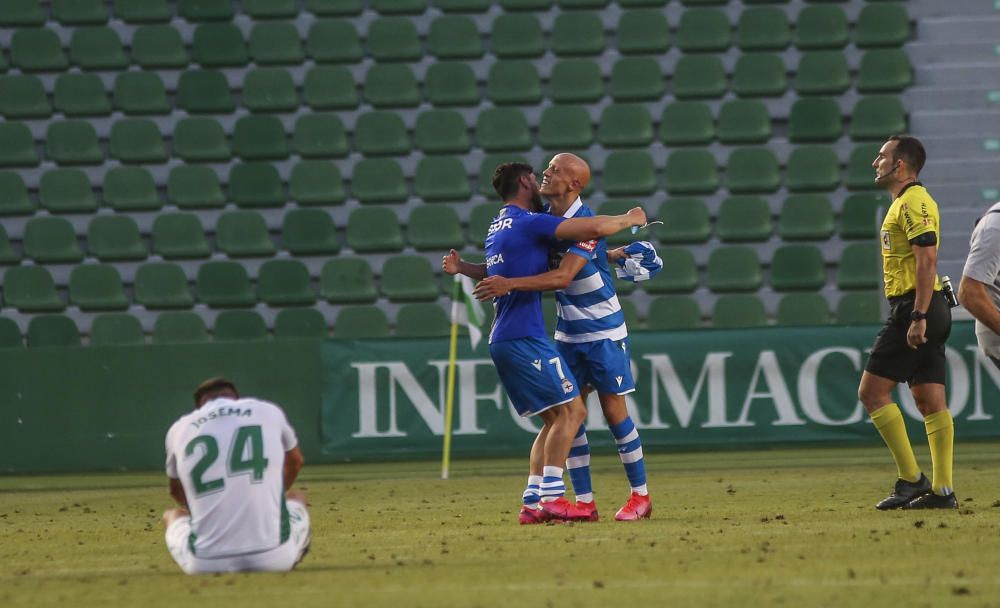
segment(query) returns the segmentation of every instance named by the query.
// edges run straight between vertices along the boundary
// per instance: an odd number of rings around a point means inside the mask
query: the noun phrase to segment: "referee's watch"
[[[917,321],[924,320],[928,317],[926,313],[914,310],[910,314],[910,321]]]

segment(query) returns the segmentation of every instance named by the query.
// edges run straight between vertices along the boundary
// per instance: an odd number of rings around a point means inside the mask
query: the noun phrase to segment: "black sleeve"
[[[932,231],[918,235],[909,241],[911,245],[923,247],[936,246],[937,244],[937,237],[936,232]]]

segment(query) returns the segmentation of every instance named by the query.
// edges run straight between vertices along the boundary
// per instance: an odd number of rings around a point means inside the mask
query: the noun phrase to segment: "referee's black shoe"
[[[957,498],[954,493],[943,495],[939,495],[929,491],[928,493],[913,499],[901,508],[906,509],[957,509],[959,505]]]
[[[897,479],[893,492],[877,504],[876,508],[880,510],[888,510],[901,508],[915,499],[931,492],[931,483],[922,472],[920,478],[915,482],[909,482],[903,479]]]

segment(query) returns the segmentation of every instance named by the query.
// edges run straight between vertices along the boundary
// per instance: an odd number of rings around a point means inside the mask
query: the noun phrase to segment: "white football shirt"
[[[235,399],[217,398],[182,417],[172,425],[166,436],[166,472],[169,477],[180,480],[184,488],[191,516],[190,548],[198,558],[219,558],[271,550],[287,540],[289,532],[288,515],[284,500],[283,473],[284,454],[297,446],[297,438],[281,409],[272,403],[250,398]]]

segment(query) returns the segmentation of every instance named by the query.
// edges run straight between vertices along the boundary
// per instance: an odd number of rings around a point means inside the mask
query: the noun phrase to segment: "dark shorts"
[[[890,298],[890,317],[877,336],[865,369],[870,373],[899,382],[905,382],[911,385],[931,383],[944,385],[946,374],[945,344],[951,332],[951,310],[942,292],[934,292],[927,314],[926,343],[915,349],[909,348],[906,338],[915,296],[912,292],[902,296]]]

